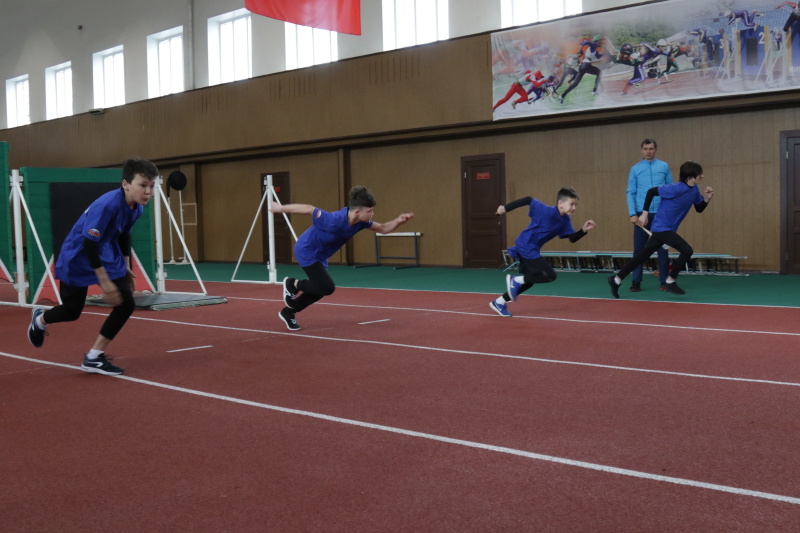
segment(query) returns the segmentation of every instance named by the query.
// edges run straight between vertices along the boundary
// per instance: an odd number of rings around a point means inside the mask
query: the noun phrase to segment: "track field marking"
[[[392,319],[379,319],[381,320],[377,320],[371,321],[358,323],[358,325],[364,325],[377,323],[390,321]]]
[[[654,323],[646,323],[611,321],[578,319],[538,316],[527,316],[516,314],[510,318],[522,320],[537,320],[570,322],[584,324],[600,324],[643,327],[652,328],[661,328],[717,332],[774,335],[800,337],[800,333],[792,332],[783,332],[756,330],[745,330],[725,328],[715,328],[685,325],[673,325]],[[472,316],[481,316],[492,319],[497,319],[497,316],[482,312],[472,312],[455,310],[429,309],[385,306],[369,306],[373,309],[453,314]],[[348,307],[363,308],[363,304],[345,304],[318,302],[314,305],[322,305]]]
[[[289,408],[247,400],[121,375],[111,377],[149,386],[221,401],[342,424],[418,438],[466,447],[580,468],[652,481],[668,483],[769,500],[800,505],[800,498],[724,485],[662,475],[542,454],[506,447],[454,438],[333,416],[320,413]],[[18,355],[0,352],[2,356],[40,364],[56,366],[73,370],[80,370],[78,366],[39,360]]]
[[[650,373],[654,374],[739,382],[800,387],[800,383],[758,379],[708,375],[651,369],[562,360],[486,352],[397,343],[360,339],[351,339],[320,336],[291,332],[264,330],[207,324],[202,324],[132,316],[132,320],[152,321],[160,323],[255,333],[297,337],[316,340],[351,343],[357,343],[396,347],[416,350],[431,351],[456,354],[485,356],[557,364],[580,366],[634,372]],[[84,311],[84,314],[94,314],[105,316],[104,314]]]
[[[171,350],[167,350],[166,353],[173,353],[186,351],[204,349],[213,347],[213,345],[205,345],[207,346],[202,346],[192,347],[180,349]]]

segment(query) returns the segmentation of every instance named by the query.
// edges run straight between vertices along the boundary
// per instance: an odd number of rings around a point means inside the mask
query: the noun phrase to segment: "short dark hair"
[[[365,207],[370,208],[375,207],[377,202],[373,194],[364,186],[354,186],[349,193],[349,207],[354,208]]]
[[[647,138],[643,140],[640,147],[642,148],[646,145],[649,144],[653,144],[655,149],[656,147],[657,149],[657,144],[655,140],[653,139]]]
[[[557,197],[557,202],[567,199],[567,198],[578,199],[580,198],[574,188],[568,187],[562,187],[559,191]]]
[[[692,161],[687,161],[682,164],[680,168],[679,178],[681,182],[687,183],[688,179],[695,178],[703,173],[703,169],[700,164]]]
[[[154,179],[160,174],[155,164],[147,160],[136,157],[127,160],[123,163],[123,172],[122,179],[130,184],[137,173],[138,174],[150,179]]]

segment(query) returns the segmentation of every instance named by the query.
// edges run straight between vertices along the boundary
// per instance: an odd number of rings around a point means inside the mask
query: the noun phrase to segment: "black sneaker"
[[[616,298],[619,298],[619,285],[616,283],[614,274],[608,278],[608,282],[610,286],[612,295]]]
[[[685,294],[685,291],[678,286],[676,282],[672,282],[674,283],[665,283],[664,286],[665,286],[663,290],[674,294],[681,295]]]
[[[285,324],[290,331],[296,331],[301,329],[295,318],[295,312],[290,309],[291,308],[286,307],[280,311],[278,315]]]
[[[80,368],[82,370],[89,373],[97,373],[107,375],[120,375],[124,373],[123,369],[114,365],[106,358],[105,354],[102,354],[94,359],[89,359],[86,355]]]
[[[642,290],[641,287],[641,282],[632,282],[632,284],[629,290],[631,292],[639,292]]]
[[[47,331],[39,326],[38,327],[37,321],[38,317],[42,315],[45,311],[43,307],[35,307],[32,311],[32,317],[28,332],[28,338],[31,344],[35,347],[41,347],[44,341],[44,337],[48,335]]]
[[[295,286],[295,278],[286,277],[283,281],[283,299],[286,306],[292,308],[295,302],[298,292]]]

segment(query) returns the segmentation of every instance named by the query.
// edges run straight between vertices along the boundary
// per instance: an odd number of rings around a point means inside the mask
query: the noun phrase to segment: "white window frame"
[[[93,74],[94,108],[106,108],[125,104],[124,47],[121,45],[93,54]]]
[[[208,19],[208,39],[209,85],[214,85],[231,81],[235,81],[252,77],[252,33],[250,12],[244,8]]]
[[[7,80],[6,84],[7,114],[7,124],[8,128],[12,128],[30,124],[30,105],[29,76],[26,74]]]
[[[285,26],[286,70],[289,70],[338,61],[338,32],[298,25],[286,22]]]
[[[184,91],[185,87],[184,49],[183,26],[180,26],[148,36],[147,41],[148,87],[148,97],[154,98]]]
[[[445,40],[449,38],[449,0],[382,0],[382,8],[384,51],[433,42],[439,40]]]
[[[501,27],[505,28],[558,19],[568,16],[583,13],[582,0],[501,0]]]
[[[71,62],[65,62],[45,69],[46,109],[46,115],[48,120],[69,116],[73,115],[73,95],[72,72]]]

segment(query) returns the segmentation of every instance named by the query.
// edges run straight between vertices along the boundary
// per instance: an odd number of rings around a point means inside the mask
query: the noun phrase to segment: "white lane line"
[[[506,447],[454,438],[344,418],[257,402],[180,387],[122,375],[116,378],[145,385],[217,400],[321,420],[451,444],[537,460],[653,481],[662,482],[775,501],[800,505],[800,498],[724,485],[656,474],[542,454]],[[45,364],[78,370],[77,366],[51,362],[0,352],[4,356],[41,364]]]
[[[167,350],[166,353],[171,353],[202,349],[211,348],[214,346],[212,345],[205,345],[207,346],[202,346],[192,347],[180,349],[171,350]]]
[[[364,325],[377,323],[389,321],[392,319],[379,319],[381,320],[377,320],[371,321],[358,323],[358,325]]]
[[[672,371],[583,362],[551,359],[546,358],[486,352],[387,342],[383,341],[341,338],[320,336],[291,332],[254,329],[166,320],[137,316],[133,315],[132,320],[154,321],[164,324],[173,324],[206,328],[275,335],[297,337],[316,340],[351,343],[369,344],[405,348],[416,350],[440,352],[454,354],[473,355],[549,363],[607,369],[631,372],[637,372],[694,378],[751,383],[800,387],[800,382],[788,382],[749,378],[744,378],[687,373]],[[107,316],[103,314],[84,311],[84,314],[96,314],[100,316]]]
[[[785,332],[754,330],[746,330],[723,328],[715,328],[703,326],[677,325],[654,323],[622,322],[614,321],[576,319],[540,316],[528,316],[516,314],[511,318],[523,320],[539,320],[568,322],[592,325],[592,324],[605,325],[634,326],[652,328],[660,328],[714,332],[793,336],[800,337],[800,332]],[[410,308],[405,307],[371,306],[372,309],[434,313],[454,314],[472,316],[480,316],[488,318],[496,318],[497,314],[490,314],[483,312],[471,312],[455,310]],[[347,307],[363,307],[363,304],[346,304],[319,302],[314,305],[323,305]],[[278,301],[261,299],[235,298],[229,299],[247,299],[257,301]]]

